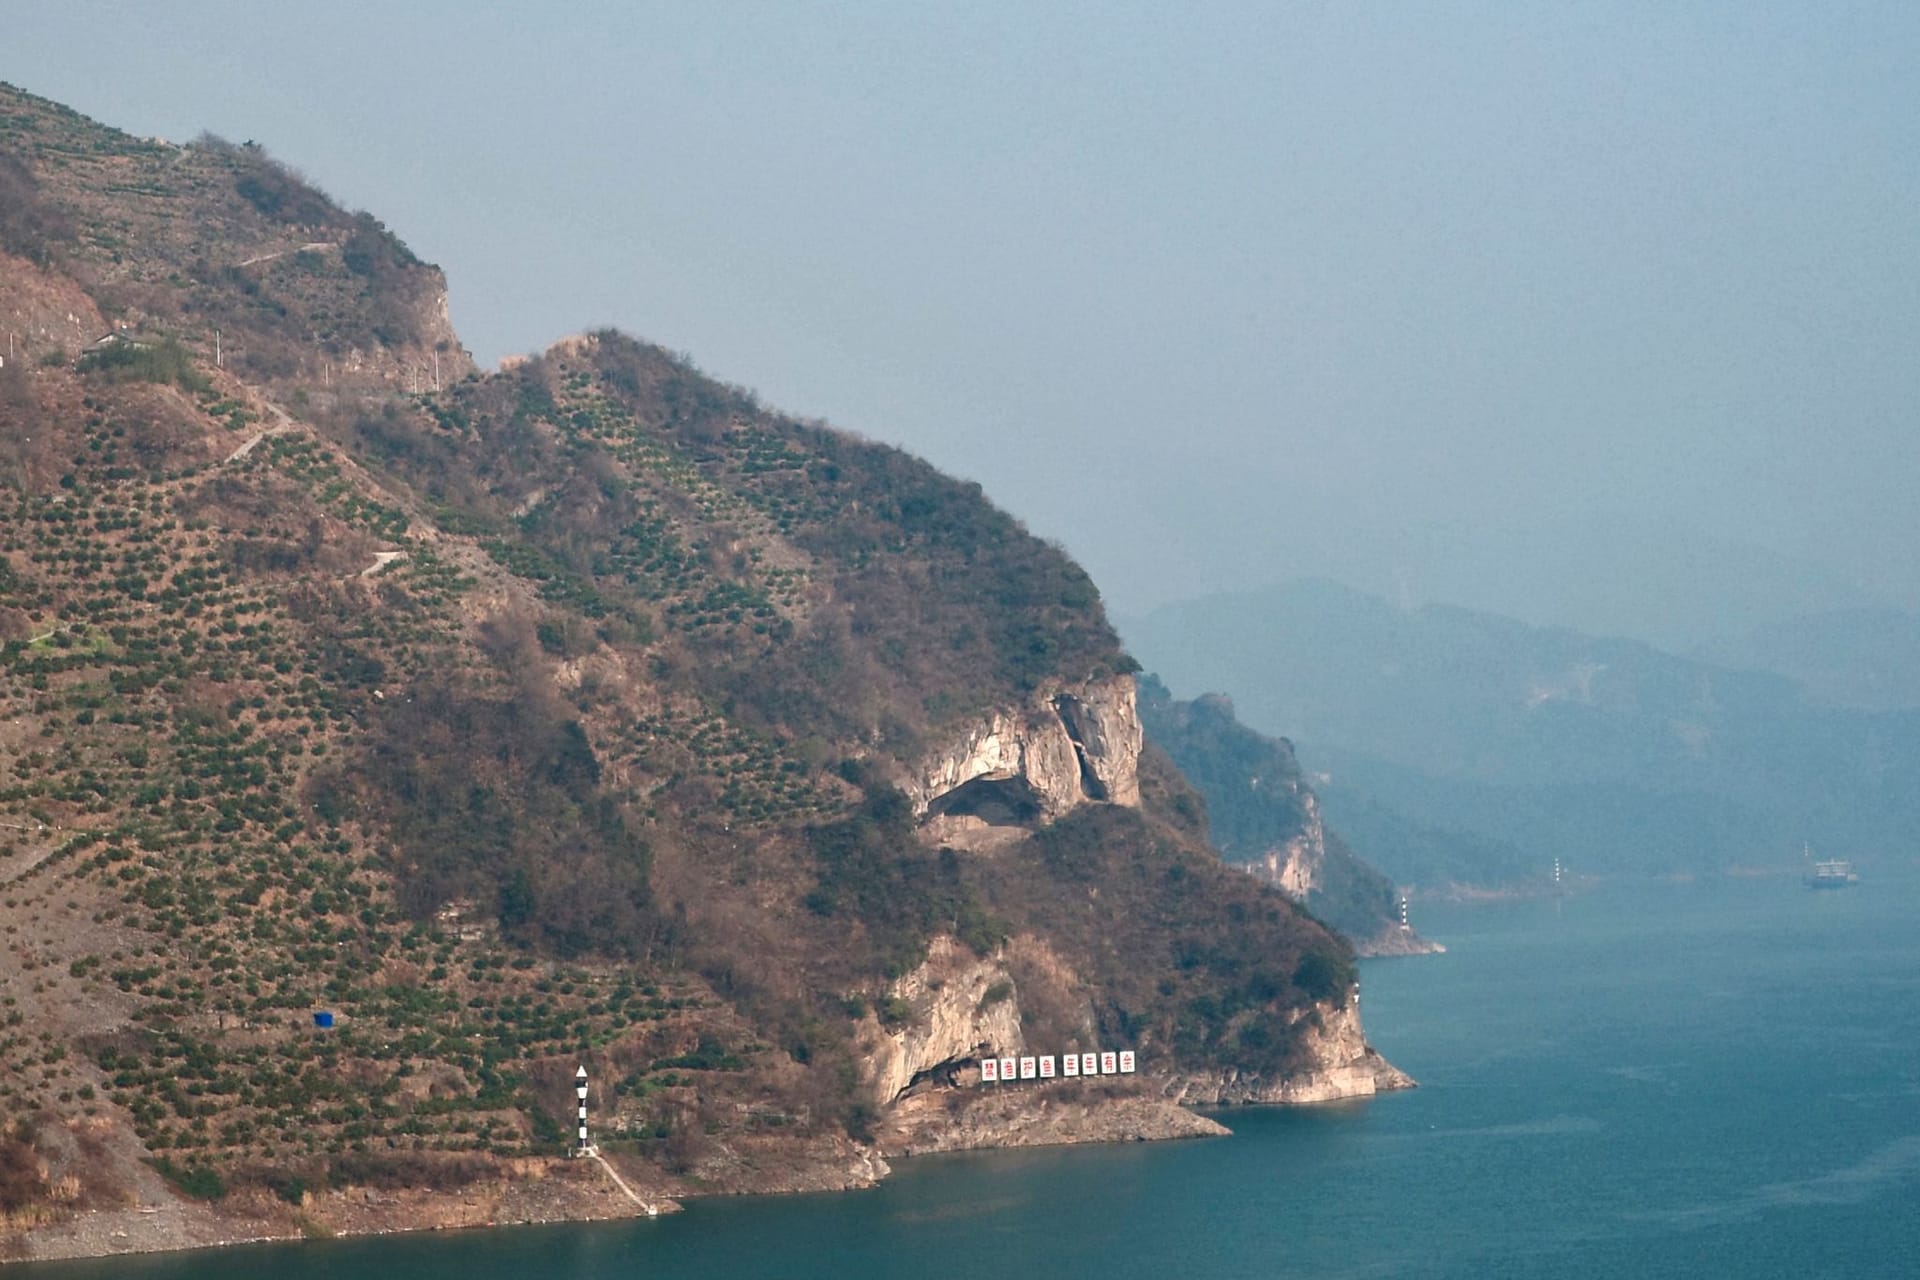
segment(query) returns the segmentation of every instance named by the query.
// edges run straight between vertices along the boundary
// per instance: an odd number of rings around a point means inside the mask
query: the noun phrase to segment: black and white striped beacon
[[[575,1090],[578,1101],[577,1117],[578,1125],[577,1131],[578,1143],[576,1154],[583,1155],[589,1151],[587,1124],[587,1110],[588,1078],[586,1068],[582,1065],[577,1068],[575,1079]]]

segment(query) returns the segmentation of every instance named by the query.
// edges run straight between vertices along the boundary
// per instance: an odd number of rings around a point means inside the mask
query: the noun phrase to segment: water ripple
[[[1768,1184],[1723,1202],[1635,1215],[1686,1229],[1735,1223],[1774,1209],[1862,1204],[1894,1184],[1920,1174],[1920,1134],[1890,1142],[1855,1164],[1809,1178]]]

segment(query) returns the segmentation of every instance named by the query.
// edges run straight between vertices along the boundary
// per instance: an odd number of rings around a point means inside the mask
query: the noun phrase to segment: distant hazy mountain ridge
[[[1408,610],[1327,583],[1301,582],[1254,594],[1214,597],[1160,610],[1127,626],[1132,647],[1176,688],[1233,688],[1240,713],[1254,726],[1288,730],[1314,768],[1332,775],[1323,791],[1333,820],[1344,821],[1343,794],[1427,828],[1452,829],[1514,850],[1539,868],[1558,856],[1597,869],[1662,870],[1740,865],[1793,866],[1804,843],[1866,857],[1903,850],[1920,816],[1920,717],[1910,712],[1864,713],[1817,705],[1790,678],[1678,657],[1637,642],[1596,638],[1436,605]],[[1370,850],[1385,868],[1396,868],[1394,852],[1366,822]]]
[[[1920,617],[1894,608],[1837,610],[1794,617],[1714,640],[1703,647],[1704,657],[1726,665],[1780,672],[1801,682],[1811,698],[1824,705],[1870,711],[1920,710]]]

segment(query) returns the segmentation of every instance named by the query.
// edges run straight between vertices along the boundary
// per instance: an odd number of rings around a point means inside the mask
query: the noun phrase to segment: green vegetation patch
[[[212,390],[209,379],[196,368],[192,354],[173,337],[149,338],[124,337],[108,340],[83,354],[75,366],[80,372],[97,375],[109,381],[138,381],[175,385],[185,390],[198,393]]]

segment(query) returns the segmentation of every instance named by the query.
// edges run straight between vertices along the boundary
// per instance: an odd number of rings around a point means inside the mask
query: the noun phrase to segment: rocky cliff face
[[[355,384],[378,383],[397,390],[418,393],[449,386],[477,370],[470,354],[461,344],[451,322],[445,277],[438,267],[423,264],[413,269],[411,287],[390,300],[389,307],[397,319],[395,341],[352,346],[341,353],[337,368],[329,374]]]
[[[900,1030],[882,1031],[877,1021],[867,1030],[864,1065],[874,1101],[885,1106],[901,1096],[917,1078],[946,1066],[970,1065],[986,1052],[1016,1053],[1024,1050],[1018,989],[1004,965],[997,959],[982,960],[944,935],[930,943],[927,961],[895,983],[890,996],[910,1007],[910,1020]]]
[[[1191,1137],[1227,1132],[1186,1107],[1244,1104],[1304,1105],[1359,1098],[1415,1086],[1414,1080],[1388,1063],[1365,1039],[1357,999],[1298,1010],[1292,1019],[1299,1045],[1296,1066],[1281,1075],[1231,1069],[1192,1070],[1144,1060],[1139,1075],[1033,1082],[1008,1087],[982,1086],[978,1061],[991,1053],[1026,1053],[1018,986],[1004,961],[976,961],[966,949],[944,937],[936,943],[926,964],[894,985],[893,993],[910,1004],[913,1020],[905,1029],[883,1034],[876,1023],[864,1046],[873,1097],[886,1118],[879,1146],[889,1155],[988,1147]],[[1067,972],[1064,983],[1036,979],[1057,997],[1078,985]],[[1031,964],[1016,967],[1032,976]]]
[[[1302,785],[1298,800],[1302,828],[1287,839],[1271,846],[1246,865],[1249,871],[1324,917],[1348,935],[1358,954],[1371,956],[1438,954],[1447,948],[1421,936],[1392,917],[1391,900],[1383,906],[1376,887],[1371,895],[1364,895],[1367,879],[1378,879],[1378,873],[1358,861],[1334,836],[1330,843],[1317,796]]]
[[[1079,691],[1061,694],[1052,701],[1054,708],[1073,743],[1081,769],[1081,791],[1088,799],[1135,807],[1140,803],[1138,761],[1144,737],[1136,706],[1137,692],[1133,676],[1118,676],[1088,684]]]
[[[1252,864],[1260,875],[1297,901],[1305,902],[1310,894],[1321,887],[1326,853],[1325,833],[1316,796],[1301,786],[1297,802],[1303,816],[1301,830],[1282,842],[1268,847]]]
[[[1371,1096],[1379,1092],[1415,1087],[1415,1082],[1384,1059],[1364,1038],[1357,999],[1339,1008],[1324,1004],[1298,1016],[1308,1023],[1301,1030],[1303,1054],[1310,1066],[1279,1077],[1225,1070],[1181,1074],[1170,1084],[1169,1097],[1190,1105],[1261,1103],[1304,1104]]]
[[[1436,949],[1400,928],[1393,885],[1325,826],[1319,799],[1307,783],[1289,740],[1261,735],[1240,722],[1228,697],[1207,694],[1187,702],[1175,700],[1159,680],[1146,676],[1141,685],[1140,713],[1152,738],[1206,797],[1209,836],[1224,858],[1278,888],[1366,951],[1417,952]]]
[[[958,843],[991,839],[996,828],[1012,835],[1037,822],[1051,821],[1089,802],[1139,806],[1138,761],[1143,739],[1132,676],[1119,675],[1041,694],[1026,705],[994,713],[970,726],[952,745],[922,763],[903,785],[916,813],[936,838]]]

